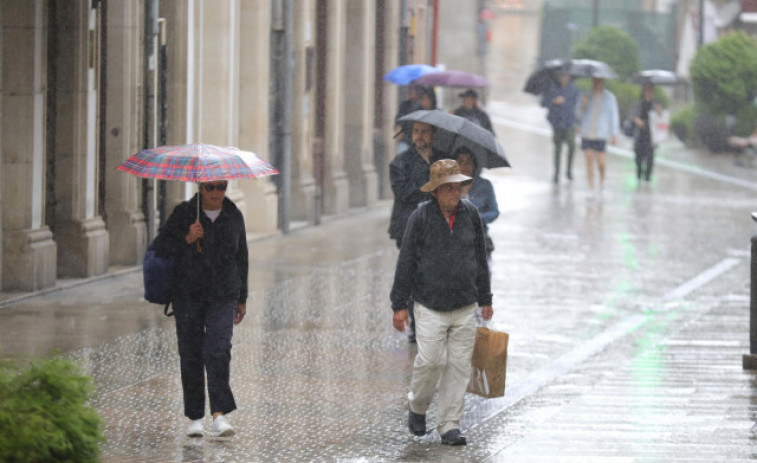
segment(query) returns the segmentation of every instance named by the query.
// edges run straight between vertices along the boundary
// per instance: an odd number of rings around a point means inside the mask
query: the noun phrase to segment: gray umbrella
[[[437,109],[438,110],[418,110],[399,118],[398,121],[405,121],[422,122],[433,126],[437,128],[434,146],[448,155],[452,155],[458,147],[464,146],[470,149],[476,157],[479,167],[484,168],[510,167],[510,163],[506,160],[504,149],[495,137],[493,133],[466,119]]]
[[[575,59],[571,61],[570,74],[577,77],[589,77],[607,79],[613,79],[618,77],[614,70],[607,64],[600,61],[584,59]]]
[[[678,82],[678,78],[675,73],[665,70],[652,69],[654,70],[646,70],[635,73],[631,78],[631,82],[642,85],[649,83],[656,85],[673,85]]]

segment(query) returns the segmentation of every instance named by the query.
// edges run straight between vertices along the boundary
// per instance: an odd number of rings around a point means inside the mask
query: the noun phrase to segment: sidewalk
[[[750,189],[662,165],[653,184],[638,188],[633,181],[632,161],[612,159],[604,192],[598,199],[587,194],[581,158],[576,159],[574,183],[551,184],[550,141],[544,136],[500,125],[497,129],[515,169],[488,172],[500,204],[501,216],[490,228],[496,247],[493,258],[494,327],[511,333],[506,396],[492,401],[468,395],[463,427],[470,444],[463,449],[440,446],[438,433],[415,439],[407,432],[405,399],[415,348],[392,329],[388,298],[397,252],[387,235],[389,204],[251,245],[251,293],[247,317],[235,332],[231,382],[240,408],[228,417],[239,432],[232,439],[185,439],[174,328],[158,306],[141,302],[141,273],[131,272],[25,300],[0,309],[0,345],[11,355],[41,355],[56,346],[85,365],[98,385],[93,404],[105,418],[108,441],[103,447],[103,461],[371,462],[394,461],[592,462],[753,461],[756,376],[741,369],[741,356],[748,352],[749,242],[754,194]]]

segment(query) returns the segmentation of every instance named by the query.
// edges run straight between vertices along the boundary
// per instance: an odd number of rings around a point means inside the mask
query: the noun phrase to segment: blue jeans
[[[225,414],[229,413],[237,408],[229,383],[230,376],[231,344],[237,302],[218,302],[174,301],[174,308],[180,362],[185,414],[188,418],[194,420],[203,418],[205,414],[205,378],[207,373],[208,391],[211,414],[218,412]]]

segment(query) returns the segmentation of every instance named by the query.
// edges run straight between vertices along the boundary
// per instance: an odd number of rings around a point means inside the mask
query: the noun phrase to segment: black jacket
[[[420,187],[429,181],[429,166],[413,146],[409,149],[397,155],[389,165],[391,186],[394,194],[394,200],[388,232],[391,239],[398,240],[402,239],[407,221],[410,215],[416,208],[418,204],[431,198],[429,194],[420,191]],[[433,150],[430,160],[430,164],[445,157],[441,152]]]
[[[174,279],[174,299],[180,301],[213,301],[245,303],[248,295],[248,251],[245,226],[242,214],[230,199],[224,198],[221,213],[213,223],[201,209],[200,220],[204,230],[204,236],[200,241],[201,253],[195,243],[187,245],[185,239],[191,224],[195,222],[197,213],[197,194],[193,198],[178,205],[161,228],[155,241],[157,253],[164,255],[174,255],[176,259],[176,273]]]
[[[491,123],[490,119],[486,112],[476,107],[472,109],[468,109],[464,107],[459,107],[454,111],[454,115],[462,117],[471,121],[494,134],[494,130]]]
[[[394,282],[390,297],[393,311],[406,309],[408,296],[430,309],[442,312],[455,310],[470,304],[491,305],[492,297],[490,286],[490,276],[486,254],[484,228],[476,206],[466,200],[461,201],[451,230],[440,209],[437,200],[433,199],[418,206],[411,216],[408,222],[396,268]]]

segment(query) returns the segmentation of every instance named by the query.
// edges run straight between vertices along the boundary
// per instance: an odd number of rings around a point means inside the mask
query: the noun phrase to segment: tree
[[[757,94],[757,42],[741,30],[729,34],[699,49],[689,68],[696,100],[703,105],[710,114],[728,114],[737,115],[751,106]]]
[[[635,40],[618,28],[611,26],[601,26],[593,29],[582,39],[573,46],[571,57],[577,59],[590,59],[604,62],[611,66],[618,74],[621,79],[627,79],[634,73],[640,70],[639,47]]]

